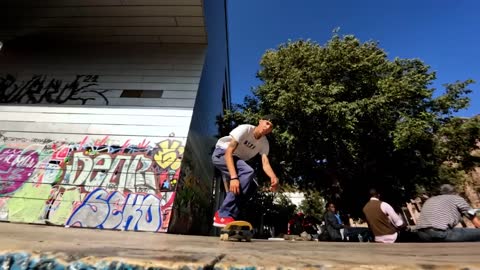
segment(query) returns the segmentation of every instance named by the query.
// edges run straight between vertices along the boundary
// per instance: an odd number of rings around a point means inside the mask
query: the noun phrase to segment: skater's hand
[[[278,190],[279,186],[279,179],[276,177],[272,177],[271,180],[271,184],[270,191],[275,192]]]
[[[236,179],[237,180],[230,180],[230,192],[231,192],[236,195],[240,194],[240,181]]]

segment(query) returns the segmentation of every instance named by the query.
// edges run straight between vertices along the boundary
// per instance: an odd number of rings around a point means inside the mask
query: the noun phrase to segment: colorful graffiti
[[[64,178],[64,184],[69,184],[77,186],[83,186],[87,191],[91,191],[98,187],[109,187],[115,189],[127,190],[133,192],[155,192],[157,189],[154,169],[152,160],[144,154],[123,155],[123,154],[112,155],[108,154],[92,155],[85,154],[83,151],[73,153],[72,165],[67,165],[66,175]]]
[[[159,231],[162,223],[161,206],[161,200],[154,195],[146,194],[139,194],[129,193],[126,198],[122,193],[117,191],[110,193],[103,189],[99,188],[89,194],[78,208],[74,212],[66,223],[67,226],[74,226],[103,228],[129,230]]]
[[[0,194],[4,194],[12,192],[16,190],[26,181],[27,181],[32,174],[34,170],[39,158],[38,153],[31,151],[26,151],[19,149],[4,148],[0,152]]]
[[[121,144],[110,142],[108,136],[97,141],[87,137],[79,143],[61,143],[33,144],[12,142],[0,145],[0,220],[34,223],[45,223],[59,225],[108,229],[150,231],[167,231],[184,149],[183,142],[176,140],[166,140],[153,144],[145,140],[137,144],[127,141]]]
[[[97,258],[89,256],[78,258],[73,261],[65,261],[63,254],[59,253],[55,254],[45,253],[9,252],[2,252],[0,255],[0,264],[2,270],[28,270],[32,269],[55,270],[70,270],[74,269],[93,270],[109,270],[113,269],[132,270],[151,270],[170,269],[170,266],[166,266],[169,262],[164,263],[160,262],[150,263],[144,266],[140,261],[134,261],[130,262],[124,259],[120,260],[113,258]],[[191,270],[203,268],[201,263],[193,264],[189,261],[180,266],[181,262],[176,263],[179,265],[178,269]],[[244,269],[257,269],[252,267]],[[217,269],[224,269],[222,268],[214,267]],[[178,254],[175,258],[178,260]]]

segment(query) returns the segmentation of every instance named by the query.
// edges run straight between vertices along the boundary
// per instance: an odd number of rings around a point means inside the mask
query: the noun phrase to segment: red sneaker
[[[235,219],[231,217],[220,217],[218,211],[216,211],[213,220],[213,226],[218,227],[222,227],[222,228],[226,226],[227,224],[232,222],[236,220]]]

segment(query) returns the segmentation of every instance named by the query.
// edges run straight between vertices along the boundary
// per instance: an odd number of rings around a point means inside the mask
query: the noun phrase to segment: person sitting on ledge
[[[423,205],[417,225],[418,235],[422,241],[431,242],[453,242],[476,241],[480,241],[480,221],[475,212],[465,200],[457,194],[454,187],[448,184],[445,184],[440,187],[440,195],[429,198]],[[470,219],[476,228],[458,228],[456,227],[461,220],[463,215]]]

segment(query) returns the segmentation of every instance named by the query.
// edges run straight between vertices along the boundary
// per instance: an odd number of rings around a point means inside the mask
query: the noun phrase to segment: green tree
[[[317,190],[310,190],[305,192],[305,197],[300,206],[299,207],[299,211],[303,212],[306,215],[311,216],[319,220],[323,220],[323,214],[325,213],[326,209],[326,203],[327,203],[322,196]]]
[[[437,141],[436,154],[441,162],[439,173],[439,178],[441,182],[446,182],[454,184],[461,187],[467,179],[466,176],[468,172],[476,167],[480,166],[480,159],[479,155],[472,154],[474,151],[479,149],[478,145],[480,136],[480,117],[468,118],[470,119],[460,118],[452,118],[441,126],[436,135]]]
[[[430,67],[418,59],[405,59],[397,58],[390,60],[376,42],[361,42],[352,35],[342,36],[336,34],[323,46],[308,40],[290,41],[263,55],[257,76],[263,83],[253,90],[253,95],[246,98],[244,104],[237,105],[221,119],[221,125],[225,131],[242,122],[254,122],[262,113],[273,113],[281,119],[269,140],[271,144],[271,163],[283,180],[305,190],[318,190],[326,200],[333,201],[351,213],[358,213],[368,198],[367,191],[369,187],[376,187],[383,191],[385,199],[394,203],[403,201],[411,196],[421,187],[429,187],[441,181],[439,174],[444,157],[438,149],[442,145],[439,141],[442,132],[447,133],[446,125],[455,125],[457,119],[451,115],[468,106],[471,80],[461,81],[445,85],[445,92],[437,97],[432,96],[436,89],[431,86],[436,77]],[[464,141],[466,149],[473,148],[470,141]],[[466,150],[449,149],[462,152],[463,158]]]

